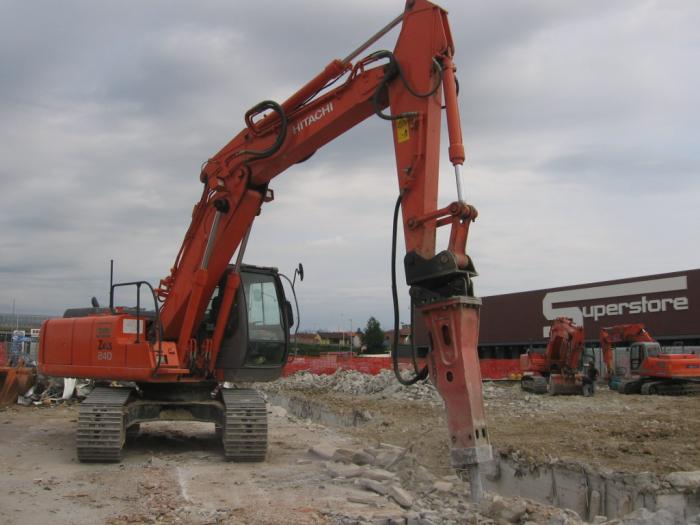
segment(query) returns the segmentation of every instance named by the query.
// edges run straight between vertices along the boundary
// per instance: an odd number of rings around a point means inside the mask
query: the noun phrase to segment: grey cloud
[[[157,280],[167,274],[201,189],[198,166],[241,129],[243,112],[263,98],[284,99],[334,58],[340,58],[402,10],[402,2],[212,2],[196,5],[183,1],[97,3],[88,1],[24,2],[4,2],[0,8],[0,153],[3,202],[0,211],[0,243],[12,250],[0,252],[0,305],[17,296],[24,310],[60,313],[66,306],[86,304],[91,295],[105,296],[108,259],[116,258],[119,278]],[[468,195],[481,211],[470,241],[481,274],[477,289],[484,294],[677,269],[665,256],[674,241],[686,247],[673,264],[697,266],[698,250],[690,226],[700,223],[692,198],[697,196],[697,55],[698,35],[692,21],[699,8],[690,0],[659,3],[633,1],[564,3],[552,0],[508,2],[446,2],[456,46],[463,128],[468,152]],[[390,324],[389,255],[391,212],[397,189],[390,124],[371,118],[271,183],[278,196],[255,223],[247,260],[289,270],[301,259],[309,273],[300,290],[304,327],[335,328],[350,322],[361,326],[371,314]],[[455,198],[449,164],[442,158],[441,204]],[[644,239],[634,218],[640,206],[653,207],[664,223],[643,222]],[[624,262],[608,256],[632,237]],[[392,48],[396,30],[376,47]],[[324,246],[319,240],[337,238],[344,242]]]
[[[585,180],[590,184],[606,185],[618,191],[639,192],[664,192],[689,188],[700,189],[698,178],[700,171],[700,156],[693,153],[689,155],[683,152],[659,148],[635,149],[615,148],[613,144],[606,147],[592,148],[551,158],[544,162],[539,169],[544,173],[551,174],[553,180]],[[634,177],[634,186],[630,187],[630,175]]]

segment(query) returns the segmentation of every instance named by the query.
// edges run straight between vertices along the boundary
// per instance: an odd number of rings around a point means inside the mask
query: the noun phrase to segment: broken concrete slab
[[[404,508],[411,508],[413,505],[413,496],[407,491],[398,485],[392,484],[389,488],[388,495],[401,506]]]
[[[355,451],[348,449],[338,448],[334,453],[331,459],[337,462],[349,463],[353,463],[353,458]]]
[[[679,472],[673,472],[666,475],[666,480],[674,487],[681,490],[693,490],[700,487],[700,471],[681,471]]]
[[[320,443],[311,447],[309,450],[310,453],[322,459],[327,460],[331,460],[334,456],[338,448],[328,444],[324,443]]]
[[[494,517],[494,519],[509,523],[519,523],[527,510],[527,505],[523,500],[509,498],[508,500],[497,495],[494,495],[489,505],[488,503],[489,514]]]
[[[341,464],[333,462],[329,462],[325,464],[326,468],[333,477],[336,478],[342,477],[343,478],[352,478],[360,476],[364,471],[364,469],[356,465],[349,465]]]
[[[365,489],[376,493],[382,495],[387,495],[388,491],[388,487],[380,482],[371,479],[365,478],[359,478],[357,481],[358,485]]]
[[[453,483],[444,481],[437,481],[433,483],[433,489],[438,492],[441,492],[446,493],[451,491],[454,487]]]
[[[424,483],[430,483],[434,482],[436,478],[428,469],[421,465],[418,465],[414,471],[414,477],[416,481]]]
[[[375,460],[375,456],[367,452],[363,451],[356,451],[352,456],[351,460],[353,464],[360,465],[367,465],[372,464]]]
[[[363,477],[364,477],[378,481],[385,481],[394,479],[396,476],[395,474],[389,471],[382,469],[375,468],[371,469],[365,469],[363,472]]]
[[[280,406],[276,405],[270,405],[269,408],[269,412],[272,416],[276,417],[280,417],[283,418],[288,416],[288,414],[287,410]]]
[[[347,501],[353,503],[372,506],[378,506],[379,502],[383,500],[375,496],[357,496],[353,495],[347,497]]]
[[[404,452],[390,451],[380,451],[374,459],[372,464],[385,469],[394,464],[401,456]]]

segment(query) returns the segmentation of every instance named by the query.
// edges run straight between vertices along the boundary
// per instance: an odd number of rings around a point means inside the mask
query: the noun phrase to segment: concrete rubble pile
[[[325,468],[332,483],[344,485],[361,493],[347,497],[349,502],[359,506],[356,514],[337,511],[328,517],[343,525],[370,524],[406,524],[455,523],[553,525],[588,523],[623,525],[700,523],[693,505],[688,508],[667,508],[660,498],[658,506],[650,505],[653,510],[638,509],[626,515],[614,519],[598,515],[593,506],[586,509],[582,517],[574,511],[554,507],[522,497],[503,497],[492,494],[479,506],[469,504],[468,485],[453,475],[441,476],[419,464],[413,454],[420,457],[420,450],[406,449],[374,441],[372,447],[353,450],[328,447],[321,442],[310,449],[312,456],[325,463]],[[408,388],[400,386],[390,370],[374,376],[352,371],[340,370],[334,374],[324,376],[301,372],[272,384],[259,385],[274,403],[280,402],[301,419],[324,421],[308,410],[297,410],[306,406],[288,403],[298,393],[306,399],[334,398],[333,394],[397,400],[417,399],[438,404],[442,403],[436,391],[428,381]],[[517,384],[499,385],[484,383],[485,404],[506,407],[527,420],[532,413],[552,411],[552,404],[562,403],[561,399],[524,393]],[[673,487],[695,492],[700,484],[696,479],[697,473],[674,473],[667,478]],[[525,469],[542,467],[532,458],[516,449],[498,451],[501,456]],[[567,465],[551,455],[550,460],[558,472]],[[584,406],[588,401],[582,398],[567,399],[568,404]],[[284,408],[275,405],[274,409],[288,414]],[[552,480],[544,475],[550,481],[547,490],[552,490]],[[582,466],[575,464],[578,473]]]
[[[522,497],[504,497],[490,493],[479,505],[469,503],[469,487],[456,475],[436,476],[420,464],[411,450],[384,443],[373,447],[357,448],[341,448],[320,441],[308,450],[314,460],[324,462],[328,482],[346,487],[348,493],[347,502],[357,506],[357,511],[328,511],[326,516],[339,525],[425,525],[440,524],[451,525],[464,524],[497,525],[517,524],[528,525],[575,525],[589,523],[604,525],[678,525],[686,523],[700,525],[700,515],[687,520],[671,509],[661,508],[654,512],[644,509],[639,509],[621,518],[611,519],[599,515],[586,522],[574,511],[541,504]],[[274,407],[277,414],[284,413],[284,409]]]
[[[392,398],[396,399],[423,400],[441,402],[438,394],[434,387],[427,380],[408,387],[402,386],[396,379],[391,370],[384,370],[375,376],[351,370],[344,370],[340,369],[331,375],[318,375],[302,371],[272,383],[259,386],[269,391],[290,390],[319,392],[334,392],[355,395],[368,395],[383,399]]]
[[[423,381],[411,386],[404,386],[399,383],[391,370],[384,370],[375,376],[351,370],[338,369],[333,375],[319,375],[303,371],[270,383],[257,384],[256,387],[267,391],[302,391],[318,393],[333,392],[354,395],[365,395],[383,399],[421,400],[443,404],[437,391],[429,380]],[[510,393],[487,383],[483,384],[484,399],[501,401],[512,397]],[[519,404],[526,404],[531,408],[541,402],[534,396]]]
[[[37,383],[24,394],[18,396],[17,403],[24,406],[37,405],[52,405],[73,399],[82,400],[93,390],[94,382],[90,380],[77,380],[73,378],[47,377],[41,376],[37,379]]]
[[[418,463],[415,456],[407,449],[388,444],[359,449],[338,448],[324,443],[318,443],[309,449],[310,455],[319,462],[324,460],[329,482],[345,485],[349,491],[348,502],[357,505],[357,512],[328,512],[327,516],[336,523],[343,525],[370,525],[495,524],[520,523],[534,525],[574,525],[583,523],[575,512],[545,506],[519,498],[502,498],[498,496],[490,496],[478,506],[469,503],[468,486],[455,475],[437,477]]]

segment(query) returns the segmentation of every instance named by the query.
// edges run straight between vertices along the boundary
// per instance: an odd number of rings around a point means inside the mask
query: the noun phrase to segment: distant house
[[[301,344],[321,344],[321,339],[318,333],[301,332],[296,334],[296,343]]]
[[[399,344],[411,344],[411,329],[410,325],[403,325],[399,331]],[[384,342],[385,346],[392,346],[394,339],[394,330],[389,330],[384,332]]]
[[[317,334],[320,339],[320,344],[326,345],[339,346],[350,346],[351,342],[355,346],[354,339],[357,335],[350,332],[323,332],[319,331]]]

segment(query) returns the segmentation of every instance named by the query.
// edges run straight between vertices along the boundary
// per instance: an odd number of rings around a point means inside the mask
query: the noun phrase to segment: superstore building
[[[531,291],[483,297],[479,344],[479,355],[482,360],[517,360],[520,354],[531,348],[545,346],[551,321],[560,316],[571,317],[578,324],[584,327],[587,346],[598,346],[599,328],[628,323],[643,323],[653,337],[663,345],[698,349],[700,345],[700,268],[685,271]]]

